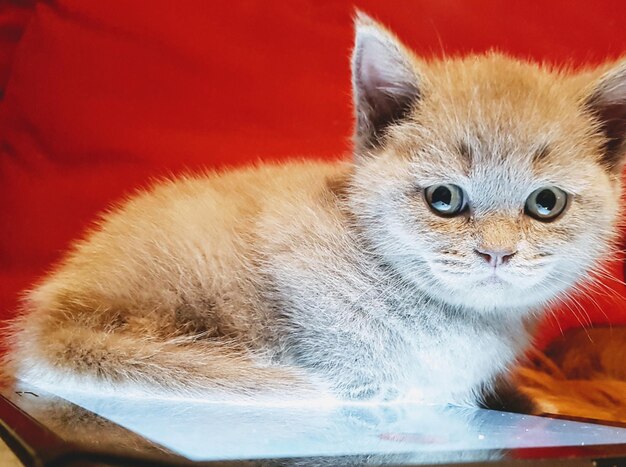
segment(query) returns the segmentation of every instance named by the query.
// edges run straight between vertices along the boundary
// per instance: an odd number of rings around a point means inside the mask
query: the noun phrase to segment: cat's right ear
[[[605,144],[602,162],[609,171],[615,174],[620,174],[626,158],[626,60],[624,59],[605,74],[595,86],[592,93],[586,100],[585,104],[587,109],[593,113],[597,120],[598,126],[605,138]]]
[[[420,97],[420,81],[412,62],[410,53],[390,32],[363,13],[357,12],[355,24],[355,43],[352,59],[352,73],[353,99],[356,113],[355,148],[357,155],[365,154],[379,146],[388,126],[406,116]]]

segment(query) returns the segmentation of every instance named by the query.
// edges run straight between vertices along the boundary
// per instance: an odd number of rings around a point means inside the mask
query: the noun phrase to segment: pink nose
[[[491,267],[496,267],[506,263],[515,255],[516,251],[511,249],[505,250],[476,249],[475,251],[477,255],[484,259]]]

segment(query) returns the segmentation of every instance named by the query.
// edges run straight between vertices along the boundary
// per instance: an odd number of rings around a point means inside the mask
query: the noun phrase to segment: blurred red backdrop
[[[388,25],[418,53],[426,56],[479,52],[495,48],[520,57],[579,66],[626,54],[626,1],[435,0],[378,1],[252,0],[209,1],[201,0],[58,0],[35,3],[28,1],[0,3],[0,86],[4,90],[0,110],[0,318],[10,317],[16,309],[18,293],[39,278],[101,210],[153,178],[187,169],[243,164],[260,159],[282,160],[295,155],[328,159],[348,154],[352,120],[348,58],[352,40],[352,18],[355,5]],[[583,303],[593,322],[626,322],[626,292],[617,281],[608,281],[618,298],[598,294]],[[567,310],[561,320],[563,329],[578,322]],[[615,279],[622,280],[621,264],[611,266]],[[548,337],[560,331],[551,324],[543,332]]]

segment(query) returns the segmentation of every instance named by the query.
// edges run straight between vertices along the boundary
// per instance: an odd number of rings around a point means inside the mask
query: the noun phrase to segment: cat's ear
[[[355,43],[352,59],[352,74],[353,96],[356,114],[355,144],[357,154],[363,154],[379,145],[386,129],[390,124],[405,117],[420,96],[420,87],[419,78],[412,64],[410,53],[390,32],[363,13],[357,11],[355,25]]]
[[[603,162],[609,170],[615,173],[621,171],[626,154],[626,60],[624,60],[601,77],[586,101],[586,106],[595,116],[606,139],[603,157]]]

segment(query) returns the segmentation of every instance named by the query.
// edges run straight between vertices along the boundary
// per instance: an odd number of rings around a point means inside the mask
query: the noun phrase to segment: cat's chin
[[[500,289],[508,288],[512,285],[510,281],[500,276],[496,275],[489,275],[484,278],[477,281],[476,284],[477,287],[487,287],[499,290]]]
[[[531,294],[525,293],[508,285],[501,285],[496,287],[492,286],[488,287],[477,287],[471,291],[457,291],[446,296],[441,297],[442,301],[452,306],[481,313],[487,313],[500,312],[508,314],[525,314],[538,307],[544,302],[543,298]]]
[[[434,292],[439,300],[455,307],[471,309],[478,312],[490,313],[495,311],[510,312],[516,310],[518,314],[529,311],[545,303],[546,298],[544,293],[540,292],[531,284],[526,284],[522,281],[507,276],[490,274],[482,276],[469,275],[465,280],[459,280],[458,276],[436,278],[442,287],[430,288],[430,293]]]

